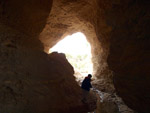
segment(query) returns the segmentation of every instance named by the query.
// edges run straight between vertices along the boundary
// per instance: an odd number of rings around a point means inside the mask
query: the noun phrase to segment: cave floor
[[[98,112],[97,111],[102,111],[102,113],[104,112],[109,113],[137,113],[131,109],[124,103],[122,99],[118,96],[117,95],[116,93],[109,93],[100,91],[96,89],[92,89],[93,92],[97,92],[96,93],[99,97],[97,104],[98,102],[96,112],[96,113],[100,113]]]

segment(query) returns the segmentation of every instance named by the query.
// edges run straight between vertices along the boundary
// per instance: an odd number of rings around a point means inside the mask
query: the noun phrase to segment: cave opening
[[[93,64],[91,58],[92,58],[91,49],[90,43],[87,41],[86,37],[83,33],[79,32],[75,33],[71,35],[69,35],[65,37],[55,45],[51,48],[49,49],[49,53],[53,52],[64,53],[65,53],[67,59],[74,68],[75,74],[74,72],[74,77],[75,75],[77,81],[79,81],[83,80],[83,79],[88,73],[92,74],[93,70]]]

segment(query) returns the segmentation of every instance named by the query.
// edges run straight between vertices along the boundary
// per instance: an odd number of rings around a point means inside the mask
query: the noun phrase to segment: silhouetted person
[[[89,93],[90,89],[91,87],[92,89],[91,80],[92,75],[90,74],[88,74],[87,78],[86,76],[82,83],[81,87],[83,90],[83,97],[82,102],[85,102]]]

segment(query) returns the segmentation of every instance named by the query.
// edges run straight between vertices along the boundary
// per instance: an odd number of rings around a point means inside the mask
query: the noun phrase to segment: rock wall
[[[111,22],[111,26],[113,26],[112,33],[111,31],[110,46],[110,54],[108,59],[108,63],[110,67],[114,72],[114,82],[116,89],[118,93],[129,106],[139,112],[149,113],[150,111],[149,104],[150,106],[150,91],[149,86],[150,88],[150,75],[149,77],[150,72],[148,68],[150,67],[150,59],[149,61],[150,54],[149,49],[150,51],[150,37],[149,39],[150,33],[149,34],[150,17],[149,13],[150,11],[150,7],[149,9],[150,2],[145,0],[143,1],[130,0],[130,1],[123,2],[115,6],[109,14],[112,18],[107,20],[107,21]]]
[[[79,113],[85,111],[84,106],[81,102],[81,93],[80,88],[76,82],[75,83],[75,78],[73,76],[74,71],[70,64],[66,60],[64,55],[60,55],[56,53],[54,53],[50,55],[48,55],[42,52],[32,50],[28,50],[21,48],[15,49],[10,47],[6,47],[6,48],[1,49],[1,69],[0,74],[1,72],[0,87],[1,91],[0,98],[0,108],[1,106],[0,112],[5,113],[3,112],[12,113],[51,113],[61,113],[59,112],[65,113],[69,113],[73,110],[74,112],[79,112]],[[80,110],[78,111],[77,110],[76,108],[80,108]]]
[[[36,110],[42,113],[42,112],[69,112],[70,108],[77,112],[83,112],[85,109],[80,101],[80,93],[79,88],[73,78],[73,71],[63,56],[55,54],[49,56],[42,51],[46,51],[67,35],[77,32],[82,32],[87,36],[87,40],[90,42],[92,49],[94,69],[94,74],[97,78],[94,85],[101,90],[110,92],[114,91],[112,83],[112,80],[119,96],[121,96],[126,104],[133,109],[139,112],[149,113],[150,97],[150,88],[149,66],[150,68],[149,58],[150,54],[149,49],[150,42],[149,37],[150,16],[149,14],[150,10],[149,6],[150,2],[146,0],[141,1],[139,0],[127,0],[125,1],[117,0],[53,0],[53,6],[52,4],[52,0],[47,0],[43,1],[39,0],[28,0],[24,1],[14,0],[0,0],[0,39],[1,65],[0,69],[1,75],[1,86],[2,92],[0,97],[1,101],[1,112],[10,112],[14,109],[14,112],[37,112]],[[83,108],[78,111],[72,105]],[[55,111],[56,104],[60,104],[64,106],[57,106],[59,108]],[[69,85],[76,89],[71,89],[67,85]],[[75,100],[70,100],[69,96],[71,96]],[[59,84],[62,80],[64,85],[65,86]],[[67,95],[64,95],[64,90],[66,90]],[[67,83],[71,80],[72,84]],[[60,90],[59,87],[63,87],[64,88]],[[61,94],[60,98],[57,94]],[[63,111],[65,107],[67,111]],[[60,102],[61,98],[64,100]],[[56,98],[57,101],[53,102]],[[71,105],[70,102],[75,104]],[[63,65],[67,65],[66,66],[61,67]],[[51,93],[52,90],[55,93]]]
[[[107,58],[109,68],[113,71],[113,81],[115,85],[116,90],[119,96],[121,96],[126,104],[133,109],[139,112],[142,112],[149,113],[150,111],[149,107],[150,103],[149,97],[150,93],[150,88],[149,90],[150,85],[149,83],[150,79],[149,74],[150,72],[148,68],[150,67],[149,57],[150,55],[149,51],[150,45],[149,34],[150,17],[149,14],[150,10],[149,6],[150,2],[145,0],[144,1],[134,0],[125,0],[127,1],[113,0],[115,1],[108,0],[102,1],[102,0],[97,2],[99,6],[99,9],[97,15],[98,20],[96,22],[95,27],[98,38],[102,45],[101,45],[107,53],[108,53],[106,59]]]
[[[28,0],[24,1],[14,0],[1,0],[0,3],[0,91],[1,89],[0,98],[0,112],[3,113],[65,113],[81,113],[90,111],[96,108],[95,107],[91,108],[81,102],[81,89],[75,81],[73,68],[68,62],[63,54],[53,53],[49,55],[44,52],[42,43],[38,39],[40,33],[45,26],[47,19],[51,9],[52,4],[52,0],[44,0],[46,1],[38,0]]]
[[[40,35],[40,39],[44,46],[46,52],[59,41],[65,37],[65,36],[70,35],[77,32],[81,32],[84,33],[87,38],[87,39],[91,45],[92,52],[93,72],[94,77],[99,78],[92,84],[94,84],[100,89],[111,92],[114,90],[112,83],[112,73],[109,69],[106,60],[107,60],[108,50],[109,50],[108,43],[103,44],[103,48],[100,40],[96,33],[103,31],[104,27],[104,25],[100,30],[102,31],[96,31],[99,24],[99,19],[98,15],[99,7],[97,1],[98,0],[92,0],[94,1],[88,0],[77,0],[73,1],[63,0],[54,0],[51,12],[47,20],[46,26],[43,30]],[[108,32],[107,27],[105,24],[105,28]]]
[[[81,32],[84,33],[90,43],[92,47],[93,61],[94,65],[96,68],[94,68],[95,74],[97,73],[97,68],[101,69],[100,68],[98,61],[101,51],[102,52],[100,43],[99,42],[95,33],[95,30],[92,24],[89,22],[90,18],[94,18],[95,15],[95,11],[93,10],[94,6],[95,3],[88,1],[83,0],[79,1],[78,0],[76,1],[58,0],[54,0],[51,12],[47,20],[47,23],[40,35],[40,39],[44,46],[46,52],[59,41],[65,37],[65,36],[70,35],[77,32]],[[92,11],[94,12],[94,14],[90,13],[91,15],[87,15],[90,14],[87,12]]]
[[[94,75],[98,77],[94,84],[100,89],[104,91],[113,91],[112,78],[115,85],[116,90],[123,99],[128,106],[140,112],[149,112],[149,108],[148,108],[150,100],[149,99],[149,83],[150,79],[148,75],[149,75],[149,44],[149,13],[150,10],[149,5],[149,1],[129,0],[124,1],[116,0],[80,0],[74,0],[70,1],[66,0],[58,1],[59,0],[54,0],[54,4],[51,15],[49,17],[47,25],[40,38],[46,48],[48,48],[52,46],[58,41],[68,34],[71,33],[71,34],[78,31],[82,31],[87,37],[92,46],[93,60],[95,72]],[[47,44],[52,41],[51,45]],[[41,38],[45,36],[45,39]]]
[[[2,33],[5,29],[6,32],[16,32],[11,36],[8,37],[14,40],[12,41],[15,41],[16,45],[19,45],[31,48],[34,48],[43,50],[42,44],[36,39],[38,39],[37,37],[45,25],[48,14],[49,15],[52,4],[52,0],[47,0],[43,2],[44,1],[38,0],[31,0],[33,1],[28,0],[24,1],[16,0],[1,0],[0,3],[0,19],[1,29]],[[5,35],[1,38],[5,37],[3,40],[7,40],[6,38]],[[7,39],[9,40],[11,39]]]

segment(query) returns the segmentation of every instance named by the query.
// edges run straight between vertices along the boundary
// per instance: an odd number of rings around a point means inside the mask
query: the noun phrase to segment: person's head
[[[88,74],[88,78],[92,78],[92,75],[90,74]]]

